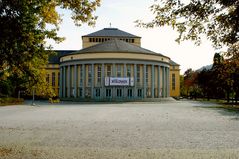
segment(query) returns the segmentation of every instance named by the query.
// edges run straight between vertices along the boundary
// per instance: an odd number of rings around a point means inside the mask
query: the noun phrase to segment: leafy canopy
[[[59,25],[62,20],[60,15],[57,11],[57,8],[61,8],[72,12],[72,18],[77,26],[79,26],[83,23],[87,23],[89,25],[94,25],[95,21],[98,18],[92,14],[100,4],[100,0],[0,0],[0,72],[9,71],[8,75],[16,74],[19,78],[23,78],[30,86],[43,82],[44,70],[42,70],[48,62],[48,55],[52,53],[50,50],[52,48],[46,44],[46,39],[51,39],[57,42],[61,42],[64,38],[58,36],[57,33],[59,29]]]
[[[204,33],[209,40],[213,42],[214,47],[220,47],[224,45],[229,46],[233,44],[239,40],[239,0],[190,0],[189,3],[185,3],[185,0],[155,0],[155,2],[150,8],[154,15],[154,19],[151,21],[146,23],[139,20],[136,21],[137,25],[148,28],[166,26],[170,26],[174,29],[176,29],[179,34],[178,38],[175,40],[178,42],[186,40],[190,40],[194,41],[198,46],[201,42],[201,38]]]

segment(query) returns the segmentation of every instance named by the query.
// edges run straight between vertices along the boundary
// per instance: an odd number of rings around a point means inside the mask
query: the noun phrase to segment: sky
[[[60,26],[60,31],[59,29],[58,35],[66,38],[64,42],[57,44],[51,41],[47,42],[52,45],[54,50],[78,50],[82,49],[82,41],[81,36],[109,27],[111,22],[111,27],[117,28],[130,33],[141,37],[141,47],[148,49],[157,53],[160,53],[171,58],[174,61],[179,64],[181,69],[180,74],[183,74],[187,69],[191,68],[195,70],[207,65],[212,64],[214,53],[219,51],[213,48],[211,42],[204,38],[201,45],[199,46],[194,45],[194,43],[190,41],[186,41],[179,44],[174,40],[178,37],[177,32],[170,27],[166,27],[150,29],[136,27],[135,21],[139,19],[147,22],[153,19],[153,15],[150,11],[149,7],[154,3],[154,0],[102,0],[101,5],[94,14],[98,16],[95,27],[90,27],[85,24],[79,27],[75,26],[74,21],[70,18],[71,14],[69,11],[58,10],[63,17],[63,21]]]

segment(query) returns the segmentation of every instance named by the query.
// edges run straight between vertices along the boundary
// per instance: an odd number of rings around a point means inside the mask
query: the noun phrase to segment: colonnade
[[[117,89],[122,89],[122,94],[119,98],[122,99],[154,98],[164,98],[169,97],[170,92],[169,67],[168,65],[155,64],[133,63],[88,63],[79,63],[81,62],[73,64],[68,64],[60,65],[60,87],[59,94],[60,98],[73,98],[86,99],[86,98],[103,100],[106,99],[117,99],[118,97],[116,95]],[[133,65],[133,72],[131,68],[131,76],[134,80],[134,86],[105,86],[105,76],[106,78],[105,66],[111,64],[112,70],[111,77],[116,77],[116,65],[123,64],[123,77],[127,77],[127,65]],[[101,66],[101,82],[96,84],[95,77],[95,71],[99,70],[95,69],[94,65]],[[143,75],[140,81],[142,80],[141,84],[137,82],[137,65],[143,65]],[[87,85],[86,86],[86,66],[91,65],[91,70],[87,70],[91,72],[91,85]],[[146,66],[152,68],[150,73],[151,77],[151,85],[150,88],[146,80]],[[108,90],[111,90],[110,97]],[[129,92],[132,92],[132,95],[129,96]],[[81,67],[80,71],[78,66]],[[155,74],[156,70],[158,72]],[[78,76],[80,72],[80,77]]]

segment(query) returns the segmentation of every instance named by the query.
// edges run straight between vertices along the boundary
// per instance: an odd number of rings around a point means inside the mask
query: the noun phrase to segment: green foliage
[[[7,95],[7,96],[12,94],[13,87],[12,89],[11,81],[9,80],[1,80],[0,83],[0,96],[2,96]]]
[[[24,99],[20,98],[20,99],[8,97],[4,97],[6,98],[0,98],[0,106],[8,105],[21,104],[24,102]]]
[[[188,69],[185,73],[184,76],[183,83],[182,83],[185,90],[187,90],[187,95],[193,96],[195,95],[210,99],[212,98],[217,99],[225,99],[225,97],[229,103],[231,97],[235,98],[235,102],[237,102],[239,98],[239,47],[239,43],[235,43],[228,51],[223,54],[216,53],[213,60],[214,61],[213,66],[212,68],[208,70],[204,69],[201,71],[193,71],[192,69]]]
[[[150,8],[155,18],[150,22],[145,23],[138,19],[136,22],[139,26],[150,28],[155,27],[170,26],[180,34],[176,40],[178,42],[186,40],[190,40],[194,41],[198,46],[201,42],[201,38],[203,34],[206,35],[209,40],[211,40],[215,47],[221,47],[222,45],[226,45],[230,46],[239,40],[239,35],[238,37],[239,29],[239,0],[191,0],[186,5],[183,0],[156,0],[154,4]]]
[[[100,4],[100,0],[0,0],[0,58],[1,56],[0,65],[0,72],[8,72],[8,76],[16,76],[21,82],[17,84],[22,84],[30,90],[34,86],[39,86],[46,85],[44,78],[44,68],[48,61],[48,56],[53,53],[50,51],[51,47],[46,44],[46,39],[51,39],[57,42],[61,42],[64,38],[58,36],[57,33],[59,25],[62,20],[56,9],[58,7],[72,11],[72,18],[77,26],[83,23],[88,23],[88,25],[93,25],[97,17],[92,14],[96,8]]]

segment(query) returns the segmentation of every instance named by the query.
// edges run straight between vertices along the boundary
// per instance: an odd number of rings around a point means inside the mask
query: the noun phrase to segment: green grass
[[[0,106],[14,105],[18,105],[23,103],[24,101],[24,99],[20,98],[21,99],[10,97],[3,97],[5,98],[0,98]]]
[[[229,112],[239,113],[239,103],[235,104],[236,103],[227,103],[227,101],[226,100],[216,99],[211,99],[209,100],[201,98],[199,98],[194,101],[198,101],[208,103],[215,103],[219,105],[213,106],[203,106],[203,108],[212,108],[225,110]]]
[[[219,108],[224,109],[231,112],[235,112],[239,113],[239,105],[226,105],[224,104],[220,106],[216,106],[216,108]]]

